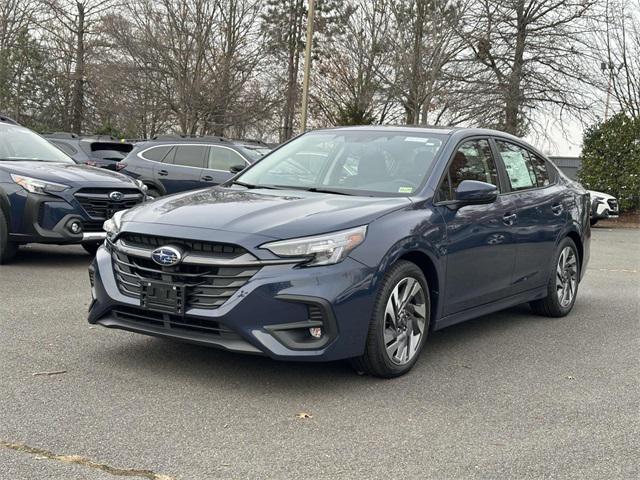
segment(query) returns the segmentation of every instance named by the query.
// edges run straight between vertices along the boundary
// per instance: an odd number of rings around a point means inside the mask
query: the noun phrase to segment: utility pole
[[[315,0],[308,0],[308,7],[307,30],[306,37],[305,60],[302,97],[301,122],[301,126],[302,132],[305,132],[307,128],[308,100],[309,92],[309,82],[311,63],[311,57],[314,26]]]
[[[608,69],[608,80],[606,100],[605,106],[604,121],[606,122],[608,118],[609,109],[610,103],[611,92],[613,76],[613,64],[609,62],[601,62],[601,69],[604,74]]]

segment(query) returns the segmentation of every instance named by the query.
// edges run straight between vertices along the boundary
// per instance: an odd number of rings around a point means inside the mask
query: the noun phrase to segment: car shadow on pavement
[[[248,394],[262,392],[267,385],[270,390],[281,387],[285,391],[301,393],[308,389],[337,388],[343,385],[347,388],[355,382],[385,382],[369,376],[357,376],[347,361],[321,363],[277,361],[263,356],[239,354],[181,342],[141,336],[135,336],[124,342],[96,352],[97,359],[130,371],[136,371],[143,375],[174,375],[189,383],[203,384],[213,388],[233,386]],[[543,318],[534,316],[528,306],[520,306],[455,325],[431,334],[425,349],[413,370],[404,378],[408,380],[415,376],[427,377],[448,374],[442,371],[461,364],[468,349],[487,349],[501,332],[510,334],[519,329],[527,330],[531,323]]]
[[[31,244],[20,248],[16,256],[8,266],[22,267],[26,266],[33,267],[55,267],[61,269],[71,269],[85,265],[88,267],[93,258],[84,251],[82,247],[77,245],[65,246],[60,246],[54,250],[49,246]]]

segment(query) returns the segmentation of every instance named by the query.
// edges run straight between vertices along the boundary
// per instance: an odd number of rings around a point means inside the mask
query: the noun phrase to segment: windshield
[[[66,163],[75,163],[72,159],[56,147],[43,138],[31,131],[23,127],[4,124],[0,124],[0,161],[18,161],[22,160],[55,162]]]
[[[446,137],[442,134],[410,132],[361,130],[312,131],[283,146],[255,164],[237,179],[240,183],[250,187],[257,186],[332,191],[337,193],[399,195],[412,195],[422,183]]]
[[[267,147],[259,146],[248,146],[240,146],[239,148],[247,157],[253,161],[256,161],[271,151],[271,149]]]

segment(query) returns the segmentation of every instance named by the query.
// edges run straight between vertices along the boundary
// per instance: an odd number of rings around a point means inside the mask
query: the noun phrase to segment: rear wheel
[[[4,214],[4,212],[0,209],[0,264],[5,264],[10,262],[15,256],[18,250],[18,244],[9,240],[9,230],[8,221]]]
[[[576,246],[573,240],[567,237],[561,241],[556,253],[555,260],[555,267],[551,273],[547,286],[547,297],[530,303],[532,310],[541,315],[552,317],[562,317],[568,314],[572,309],[576,299],[580,275],[580,269],[579,258]]]
[[[155,199],[160,197],[162,195],[161,194],[157,189],[149,187],[146,194],[149,199]]]
[[[100,243],[90,242],[92,243],[83,243],[82,246],[87,253],[92,256],[95,256],[99,247],[100,247]]]
[[[379,377],[391,378],[403,375],[411,369],[417,360],[426,340],[429,328],[430,306],[428,285],[423,273],[414,263],[399,260],[386,274],[375,302],[373,316],[371,320],[364,355],[352,360],[353,367],[357,370]]]

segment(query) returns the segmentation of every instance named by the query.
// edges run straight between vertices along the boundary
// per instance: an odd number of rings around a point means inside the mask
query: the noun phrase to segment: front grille
[[[223,326],[217,321],[175,315],[142,310],[126,307],[119,307],[112,312],[117,319],[131,323],[169,330],[194,332],[223,337],[227,339],[236,338],[240,339],[241,337],[231,330]]]
[[[74,195],[89,217],[99,220],[105,220],[112,217],[115,212],[130,208],[142,202],[143,198],[143,194],[137,189],[109,189],[87,188],[80,190]],[[122,200],[114,200],[110,198],[110,194],[117,191],[122,194]]]
[[[617,201],[613,199],[608,199],[607,202],[609,206],[612,211],[617,212],[618,210],[618,205]]]
[[[227,265],[228,261],[244,256],[254,259],[246,250],[237,246],[196,241],[171,239],[162,237],[126,233],[118,241],[124,248],[120,250],[116,244],[112,249],[112,261],[117,284],[121,293],[132,298],[140,299],[142,290],[140,283],[146,281],[168,283],[184,288],[185,308],[215,309],[221,306],[254,276],[260,270],[260,265]],[[200,255],[199,259],[206,259],[207,263],[190,264],[184,262],[172,267],[161,267],[148,257],[123,251],[128,247],[139,248],[138,252],[149,252],[162,245],[170,245],[182,248],[187,256],[191,253],[217,252],[211,256]],[[142,249],[143,244],[149,247]]]

